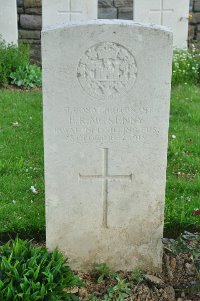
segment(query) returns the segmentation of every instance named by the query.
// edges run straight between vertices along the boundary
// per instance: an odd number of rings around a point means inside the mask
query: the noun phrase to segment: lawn
[[[1,122],[0,127],[0,199],[1,203],[0,210],[0,240],[5,240],[11,236],[15,236],[17,232],[21,238],[34,238],[40,241],[45,240],[44,196],[43,151],[42,124],[42,101],[41,92],[21,92],[2,90],[0,92],[0,118]],[[200,88],[193,86],[182,86],[173,89],[172,94],[169,140],[169,146],[165,219],[165,235],[170,236],[178,235],[182,230],[200,230],[200,216],[194,216],[194,209],[200,207],[200,96]]]
[[[165,223],[165,234],[169,236],[175,234],[175,235],[185,230],[193,231],[200,230],[200,216],[194,216],[194,209],[200,208],[200,88],[195,86],[180,86],[172,90],[170,122],[168,159],[167,182],[166,200]]]
[[[43,164],[42,117],[42,105],[40,92],[21,92],[0,90],[0,118],[1,122],[0,127],[0,190],[0,199],[1,203],[0,210],[0,230],[1,240],[12,234],[19,233],[21,237],[27,237],[31,238],[44,239],[45,228],[44,211],[44,187]],[[37,193],[31,192],[31,185],[37,189]]]

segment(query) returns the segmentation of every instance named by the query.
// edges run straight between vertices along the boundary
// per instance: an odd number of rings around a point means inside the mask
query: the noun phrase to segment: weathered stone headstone
[[[17,16],[17,7],[16,0],[1,0],[0,3],[0,39],[6,40],[4,41],[8,44],[14,43],[12,44],[18,44],[18,35]]]
[[[43,5],[42,3],[43,11],[43,27],[49,26],[57,24],[61,24],[67,22],[73,22],[85,20],[90,19],[97,19],[97,11],[98,5],[97,0],[50,0],[52,1],[47,0],[43,0]]]
[[[52,249],[58,246],[71,261],[72,267],[76,269],[89,269],[94,263],[105,262],[114,269],[131,270],[137,266],[151,270],[161,269],[162,256],[163,214],[164,209],[168,127],[172,50],[172,33],[157,26],[146,26],[130,21],[106,21],[100,20],[83,22],[62,27],[56,27],[43,32],[43,72],[45,159],[46,193],[47,247]]]
[[[146,22],[155,24],[162,25],[169,27],[173,32],[174,42],[174,47],[179,48],[187,48],[188,32],[189,7],[189,0],[134,0],[134,21],[142,22]]]

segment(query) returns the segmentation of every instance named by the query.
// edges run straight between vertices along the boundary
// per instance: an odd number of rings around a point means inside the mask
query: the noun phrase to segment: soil
[[[123,298],[112,297],[108,300],[124,301],[122,300],[131,301],[200,301],[200,237],[198,233],[198,241],[194,239],[195,235],[188,233],[187,247],[184,240],[181,245],[173,240],[167,239],[164,240],[163,271],[160,275],[152,275],[146,274],[142,275],[142,279],[141,282],[135,281],[131,276],[131,272],[124,272],[120,271],[117,273],[121,278],[125,278],[130,285],[131,293],[129,297]],[[74,288],[74,293],[82,300],[95,300],[94,296],[100,300],[107,300],[105,297],[108,288],[115,286],[117,282],[116,278],[108,278],[99,283],[97,282],[99,275],[97,272],[89,273],[83,273],[79,272],[78,274],[85,284],[85,288]],[[182,248],[185,252],[179,252]],[[191,234],[194,238],[191,239]]]
[[[30,92],[31,90],[31,92],[35,91],[33,92],[38,91],[36,92],[41,91],[42,91],[42,88],[40,87],[29,88],[23,87],[18,87],[14,85],[10,85],[2,86],[0,84],[0,89],[4,89],[16,92]]]

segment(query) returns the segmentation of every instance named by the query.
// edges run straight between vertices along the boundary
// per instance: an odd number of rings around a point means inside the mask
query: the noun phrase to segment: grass
[[[0,209],[0,240],[6,240],[9,236],[14,237],[17,232],[21,238],[34,238],[40,241],[45,239],[44,198],[43,153],[42,124],[42,109],[41,92],[20,92],[4,90],[0,90],[0,159],[0,200],[1,204]],[[200,229],[200,217],[193,214],[195,208],[200,207],[200,96],[200,88],[193,86],[182,86],[173,89],[172,96],[169,141],[169,148],[167,180],[166,208],[165,213],[165,234],[169,236],[175,236],[184,230],[191,230],[195,231]],[[37,194],[31,191],[31,186],[35,186]]]
[[[0,209],[0,236],[1,240],[16,233],[20,233],[21,237],[44,239],[45,228],[44,213],[44,190],[43,167],[43,152],[42,129],[42,113],[41,92],[18,92],[14,91],[0,90],[0,146],[0,200],[1,204]],[[31,186],[37,187],[38,193],[34,194],[31,190]]]
[[[200,230],[200,216],[194,216],[194,209],[200,208],[200,88],[195,86],[181,86],[173,89],[172,94],[169,139],[168,161],[167,180],[166,202],[165,223],[166,236],[175,235],[185,230],[195,231],[196,230]]]

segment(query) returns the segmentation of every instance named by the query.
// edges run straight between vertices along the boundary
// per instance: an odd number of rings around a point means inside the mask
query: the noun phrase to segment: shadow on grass
[[[177,223],[175,224],[169,224],[164,226],[164,237],[167,238],[173,238],[175,239],[179,237],[185,231],[192,232],[190,233],[200,232],[200,224],[191,224],[193,225],[187,224],[181,224]]]
[[[43,231],[32,231],[27,233],[26,229],[21,231],[17,232],[6,232],[0,233],[0,243],[5,243],[11,239],[15,239],[17,237],[24,240],[32,240],[35,242],[39,243],[44,244],[46,240],[45,232]]]
[[[27,232],[26,230],[20,230],[22,231],[14,232],[6,232],[0,233],[0,243],[5,243],[11,239],[16,239],[14,238],[19,237],[20,239],[29,240],[33,240],[34,242],[44,244],[46,240],[46,238],[45,231],[35,231],[35,230]],[[190,233],[200,232],[200,224],[195,225],[177,224],[175,225],[169,224],[164,226],[164,237],[167,238],[173,238],[175,239],[179,237],[185,231],[192,232]]]

